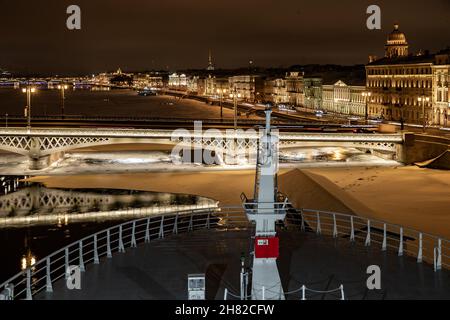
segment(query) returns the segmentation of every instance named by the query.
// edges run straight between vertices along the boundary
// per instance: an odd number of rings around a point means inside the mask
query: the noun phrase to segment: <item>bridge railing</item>
[[[76,266],[83,272],[87,264],[91,263],[98,264],[102,258],[111,258],[113,253],[122,252],[141,243],[147,243],[170,235],[202,229],[217,228],[234,230],[238,228],[247,228],[252,227],[247,218],[242,206],[180,211],[168,214],[154,215],[125,222],[101,231],[74,242],[40,260],[30,267],[9,279],[0,285],[0,290],[14,287],[14,299],[31,299],[36,294],[43,291],[52,292],[54,282],[62,278],[69,278],[69,266]],[[319,236],[328,236],[355,242],[361,242],[367,246],[377,246],[383,251],[389,250],[394,251],[400,256],[405,255],[415,257],[418,263],[426,262],[433,265],[435,272],[443,268],[450,269],[450,242],[444,238],[397,225],[374,219],[333,212],[305,209],[297,209],[289,207],[283,227],[301,232],[315,233]]]
[[[358,216],[317,210],[305,209],[297,210],[293,209],[287,217],[288,226],[297,228],[303,231],[314,232],[319,235],[325,235],[337,238],[347,238],[353,242],[359,241],[368,246],[377,245],[382,251],[391,250],[396,252],[399,256],[406,255],[416,258],[418,263],[426,262],[432,264],[435,271],[439,270],[442,268],[450,269],[450,241],[441,237],[433,235],[410,228],[374,219],[370,219]]]
[[[36,294],[43,291],[52,292],[54,282],[60,279],[70,277],[71,267],[76,266],[81,272],[85,271],[85,266],[90,263],[98,264],[101,258],[111,258],[114,252],[123,252],[131,247],[135,247],[140,243],[147,243],[157,239],[162,239],[170,234],[177,234],[183,232],[188,232],[200,229],[219,228],[235,228],[248,227],[248,222],[242,209],[236,208],[224,212],[219,208],[211,208],[176,212],[170,214],[154,215],[139,219],[126,222],[95,233],[62,248],[45,257],[23,271],[9,279],[0,285],[0,291],[13,285],[14,291],[13,299],[25,299],[30,300]]]

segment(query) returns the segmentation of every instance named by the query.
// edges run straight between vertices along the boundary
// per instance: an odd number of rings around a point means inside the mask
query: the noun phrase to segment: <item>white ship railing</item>
[[[53,282],[68,276],[67,271],[73,265],[80,267],[80,271],[84,271],[87,264],[91,263],[98,264],[101,258],[111,258],[114,252],[124,252],[126,248],[135,247],[140,243],[147,243],[174,234],[202,229],[215,228],[233,229],[251,227],[243,208],[239,206],[181,211],[142,218],[125,222],[85,237],[66,246],[38,261],[32,266],[12,277],[0,285],[0,290],[7,289],[14,292],[13,299],[31,299],[36,294],[43,291],[53,292]],[[431,264],[436,272],[442,268],[450,269],[450,242],[444,238],[386,222],[352,215],[324,211],[305,209],[282,208],[276,209],[287,213],[283,226],[290,229],[343,239],[353,242],[361,242],[367,246],[376,245],[382,250],[395,250],[399,256],[406,255],[415,257],[418,263],[427,262]]]

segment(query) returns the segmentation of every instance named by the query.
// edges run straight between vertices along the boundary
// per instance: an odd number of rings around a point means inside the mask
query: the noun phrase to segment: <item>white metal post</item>
[[[417,263],[422,263],[423,257],[423,236],[421,232],[419,235],[419,246],[417,258]]]
[[[304,217],[303,210],[300,211],[301,217],[301,221],[302,219],[301,224],[301,231],[305,232],[303,231],[305,231],[305,222]]]
[[[205,226],[206,229],[210,229],[210,212],[208,212],[207,218]]]
[[[367,220],[367,235],[366,237],[365,246],[370,246],[371,242],[371,239],[370,220]]]
[[[179,216],[178,212],[175,217],[173,230],[173,234],[178,234],[178,214]]]
[[[26,275],[26,300],[32,300],[31,283],[31,268],[27,268]]]
[[[98,248],[97,239],[97,234],[94,234],[94,244],[93,242],[94,248],[94,264],[99,264]]]
[[[108,229],[107,232],[107,258],[112,258],[111,248],[110,239],[110,229]]]
[[[193,231],[193,213],[191,213],[190,218],[188,229],[188,231]]]
[[[301,300],[306,300],[306,291],[305,293],[306,289],[305,285],[302,285],[302,296]]]
[[[159,239],[163,239],[164,237],[164,215],[162,215],[161,218],[160,226],[159,235]]]
[[[65,278],[67,279],[69,276],[69,250],[67,246],[65,249]]]
[[[439,239],[438,240],[437,257],[436,270],[441,270],[442,268],[442,241],[443,240]]]
[[[383,236],[382,251],[386,251],[387,247],[387,235],[386,224],[385,222],[383,229]]]
[[[149,227],[150,225],[150,216],[147,220],[146,226],[145,237],[145,243],[149,243],[150,241]]]
[[[401,227],[400,230],[400,240],[399,247],[398,256],[403,256],[403,227]]]
[[[121,252],[125,252],[122,236],[122,225],[120,225],[119,228],[119,246],[118,251]]]
[[[265,288],[266,287],[262,286],[262,300],[265,300]]]
[[[51,273],[50,266],[51,266],[50,262],[50,258],[47,258],[46,261],[46,292],[53,292],[51,277]]]
[[[133,221],[132,227],[132,231],[131,246],[133,248],[137,247],[135,235],[135,227],[136,229],[135,221]]]
[[[316,232],[319,236],[321,233],[321,229],[320,216],[319,212],[315,213],[317,214],[317,221]]]
[[[340,285],[341,296],[341,300],[345,300],[344,289],[343,284]]]
[[[350,220],[351,224],[351,228],[350,241],[355,241],[354,223],[353,216],[350,216],[351,222]]]
[[[224,293],[224,300],[227,300],[228,294],[228,290],[229,289],[225,288]]]
[[[337,227],[336,219],[336,215],[334,213],[333,216],[333,237],[336,238],[337,238],[338,234]]]
[[[83,240],[79,241],[79,267],[81,272],[84,272],[85,270],[83,255]]]

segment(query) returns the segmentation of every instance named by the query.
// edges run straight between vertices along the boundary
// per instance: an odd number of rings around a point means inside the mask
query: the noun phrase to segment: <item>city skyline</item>
[[[81,30],[71,31],[65,27],[67,1],[48,4],[43,12],[42,5],[22,2],[3,5],[4,11],[9,13],[4,20],[4,26],[0,32],[3,44],[0,54],[0,67],[19,74],[78,75],[113,70],[120,66],[124,70],[150,70],[205,69],[208,65],[208,53],[210,49],[216,68],[230,69],[248,66],[250,59],[254,66],[269,67],[287,67],[297,64],[340,64],[345,65],[366,64],[370,55],[383,56],[383,44],[396,21],[400,24],[400,29],[407,34],[412,54],[424,49],[435,52],[446,47],[450,44],[447,34],[450,4],[446,1],[433,0],[433,5],[417,1],[377,1],[381,9],[382,30],[370,30],[366,29],[366,9],[371,4],[368,0],[357,4],[350,0],[317,4],[287,1],[279,6],[268,0],[258,2],[258,8],[253,0],[235,6],[232,2],[208,3],[198,0],[188,3],[166,4],[159,2],[149,4],[132,1],[123,9],[114,1],[93,4],[86,1],[79,1],[82,20]],[[22,16],[21,23],[17,23],[17,16]],[[421,23],[426,15],[427,24]]]

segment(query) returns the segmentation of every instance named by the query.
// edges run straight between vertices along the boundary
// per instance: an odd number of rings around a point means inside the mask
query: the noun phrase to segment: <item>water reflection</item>
[[[99,189],[58,189],[48,188],[39,184],[32,184],[23,181],[22,177],[6,177],[0,177],[4,190],[4,194],[0,196],[0,227],[6,227],[14,225],[33,224],[54,224],[59,227],[72,222],[99,220],[111,220],[136,217],[178,210],[187,210],[208,207],[214,207],[218,204],[213,200],[202,197],[180,194],[161,193],[129,190]]]

